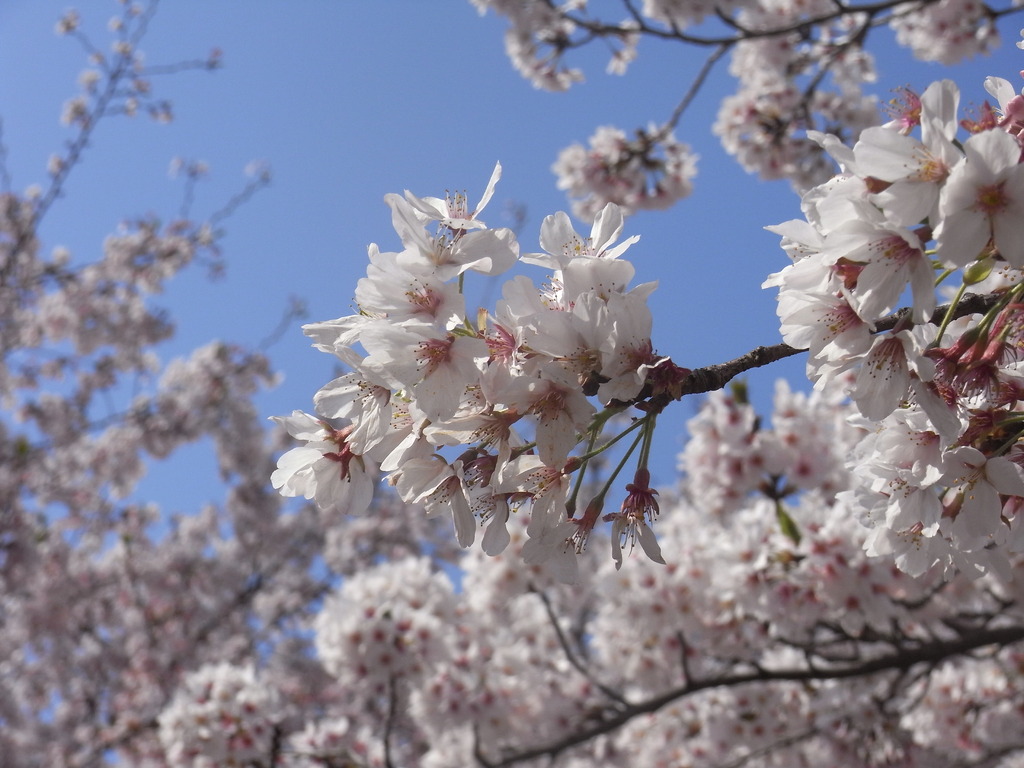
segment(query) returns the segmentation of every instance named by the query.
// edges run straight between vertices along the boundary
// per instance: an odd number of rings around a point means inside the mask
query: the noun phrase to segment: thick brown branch
[[[480,761],[489,768],[500,768],[546,756],[553,757],[569,749],[616,730],[640,715],[651,714],[674,702],[702,691],[717,688],[729,688],[752,683],[787,682],[806,682],[858,678],[889,671],[902,671],[919,664],[934,664],[990,646],[1005,647],[1024,640],[1024,625],[994,629],[981,629],[954,639],[919,643],[898,648],[892,652],[858,663],[811,668],[757,669],[706,680],[690,680],[684,685],[644,701],[636,703],[602,721],[555,741],[510,754],[495,762]]]
[[[770,346],[759,346],[739,357],[727,362],[692,370],[689,376],[682,384],[681,395],[703,393],[721,389],[732,379],[739,374],[806,351],[795,348],[783,343]],[[972,314],[985,312],[996,304],[1001,298],[1000,294],[977,295],[969,294],[960,301],[953,314],[953,319]],[[909,316],[911,310],[904,308],[890,316],[878,321],[875,328],[876,333],[890,330]],[[931,322],[937,325],[949,310],[950,304],[939,306],[932,315]]]

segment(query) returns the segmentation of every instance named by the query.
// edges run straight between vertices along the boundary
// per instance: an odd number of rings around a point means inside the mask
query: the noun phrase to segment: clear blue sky
[[[575,141],[586,141],[598,125],[613,124],[627,130],[668,117],[705,53],[647,41],[626,78],[604,74],[604,51],[597,48],[578,57],[588,81],[565,94],[536,91],[514,71],[503,50],[502,19],[482,17],[465,0],[298,0],[164,0],[143,46],[149,63],[163,64],[204,56],[214,46],[223,50],[225,67],[217,73],[189,72],[155,80],[156,91],[174,101],[177,121],[165,127],[143,118],[110,120],[103,128],[42,232],[48,245],[64,244],[87,259],[121,218],[152,212],[173,215],[182,189],[166,175],[172,156],[204,159],[212,168],[212,180],[200,188],[197,211],[213,211],[245,182],[241,171],[251,159],[265,159],[273,169],[273,184],[227,222],[227,278],[210,285],[200,269],[184,275],[158,300],[170,308],[179,326],[177,339],[159,350],[168,360],[214,338],[254,345],[271,332],[292,294],[307,301],[310,321],[350,314],[355,282],[364,274],[367,243],[397,249],[383,194],[407,189],[424,196],[464,188],[475,201],[498,159],[505,171],[485,221],[501,226],[504,203],[525,203],[529,217],[520,237],[524,248],[533,251],[542,217],[568,207],[549,170],[560,149]],[[786,263],[776,239],[763,226],[799,216],[798,200],[784,183],[764,184],[745,174],[721,150],[710,130],[720,98],[734,87],[722,63],[675,132],[701,155],[695,194],[669,212],[639,214],[628,221],[626,233],[642,235],[630,252],[639,281],[660,280],[653,303],[656,347],[682,365],[694,367],[730,359],[757,345],[779,341],[773,294],[759,289],[763,278]],[[52,33],[66,0],[5,0],[0,6],[0,113],[16,190],[44,179],[47,157],[69,135],[58,121],[62,101],[73,95],[84,58],[76,43]],[[269,353],[285,384],[259,401],[267,416],[311,407],[312,394],[331,376],[332,360],[310,349],[297,324]],[[1013,45],[1020,17],[1004,25],[1005,41],[996,54],[952,73],[965,90],[964,102],[982,101],[981,78],[990,73],[1011,79],[1024,65],[1024,54]],[[873,50],[887,49],[879,65],[879,93],[906,83],[920,90],[951,70],[911,62],[882,30]],[[684,422],[696,406],[686,402],[662,417],[662,456],[654,468],[656,482],[669,484]],[[802,359],[749,376],[758,403],[767,404],[778,374],[804,385]],[[105,23],[118,7],[108,0],[90,0],[77,6],[96,42],[106,41]],[[192,494],[217,495],[199,486],[162,501],[170,508],[194,509]],[[185,460],[203,462],[199,450]]]

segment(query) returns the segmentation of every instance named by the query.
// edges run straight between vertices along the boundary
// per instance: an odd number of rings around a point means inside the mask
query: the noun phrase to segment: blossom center
[[[441,296],[435,291],[425,286],[420,285],[405,292],[405,295],[411,305],[418,308],[422,314],[426,314],[433,319],[442,301]]]
[[[905,86],[894,90],[895,95],[883,108],[890,117],[897,122],[900,132],[905,134],[920,123],[921,117],[921,98],[908,87]]]
[[[876,247],[883,257],[891,261],[902,264],[910,261],[919,255],[920,251],[912,246],[902,237],[898,235],[893,235],[878,241]]]
[[[949,166],[944,162],[927,151],[921,159],[917,172],[913,176],[916,180],[924,182],[940,183],[946,179],[949,174]]]
[[[454,340],[450,335],[447,339],[432,339],[420,342],[415,356],[425,370],[424,375],[429,375],[450,359],[451,346]]]
[[[1003,182],[984,186],[978,188],[974,209],[991,216],[1000,213],[1008,207],[1010,201],[1005,191]]]

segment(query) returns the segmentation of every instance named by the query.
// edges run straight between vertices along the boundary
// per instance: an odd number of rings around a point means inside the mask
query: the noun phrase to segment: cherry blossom
[[[348,430],[338,430],[308,414],[296,411],[291,416],[277,419],[292,437],[307,441],[306,446],[294,448],[279,459],[277,468],[271,478],[272,484],[285,496],[302,496],[308,499],[315,499],[322,509],[340,508],[358,510],[368,508],[373,492],[372,464],[369,468],[361,455],[356,455],[348,444]]]
[[[200,668],[186,679],[167,708],[160,715],[160,738],[165,747],[170,765],[200,768],[218,766],[245,766],[261,759],[271,751],[277,724],[285,716],[277,693],[259,682],[252,667],[242,669],[223,664]]]
[[[979,255],[991,240],[1005,260],[1015,267],[1024,266],[1024,184],[1024,169],[1020,164],[1020,147],[1010,135],[1000,131],[987,131],[970,136],[964,144],[966,159],[951,174],[940,201],[942,225],[936,228],[938,255],[958,266],[964,266]]]
[[[664,209],[691,194],[697,158],[688,145],[678,141],[670,130],[652,125],[637,132],[636,138],[630,140],[624,132],[612,126],[601,126],[589,140],[589,148],[576,143],[562,151],[552,169],[558,178],[557,185],[573,199],[573,212],[582,219],[592,219],[610,201],[630,213],[644,209]]]

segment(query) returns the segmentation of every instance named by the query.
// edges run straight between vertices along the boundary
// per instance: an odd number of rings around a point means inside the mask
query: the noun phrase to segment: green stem
[[[653,437],[656,426],[657,412],[651,412],[645,421],[649,420],[644,428],[643,433],[644,438],[637,466],[638,469],[647,469],[653,442]]]
[[[935,280],[935,286],[937,287],[945,280],[955,272],[956,270],[952,268],[948,268],[943,271]]]
[[[577,500],[590,459],[597,455],[592,451],[603,426],[604,422],[602,421],[599,426],[596,422],[591,427],[587,451],[583,458],[569,498],[566,505],[568,510],[571,510],[574,516]]]
[[[603,505],[604,500],[609,490],[636,449],[646,437],[647,431],[645,430],[639,434],[625,453],[599,492],[595,497],[596,502]]]
[[[938,330],[932,345],[937,346],[939,345],[946,329],[954,317],[956,309],[966,290],[966,284],[961,284],[954,298],[949,305],[946,313]]]
[[[589,452],[580,458],[581,461],[587,461],[605,451],[628,434],[646,423],[653,415],[649,413],[643,417],[635,420],[632,424],[610,440],[594,450]]]

